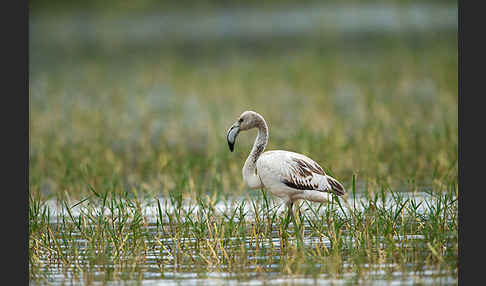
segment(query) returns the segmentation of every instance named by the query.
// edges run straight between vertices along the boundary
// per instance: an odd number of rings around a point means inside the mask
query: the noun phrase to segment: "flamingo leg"
[[[286,204],[287,206],[287,211],[286,222],[285,227],[287,228],[291,219],[291,217],[294,222],[295,225],[295,219],[293,211],[293,202],[289,200]]]
[[[288,214],[287,219],[289,215],[291,216],[296,232],[295,231],[297,238],[297,244],[299,248],[303,246],[303,240],[301,230],[301,225],[296,223],[298,222],[297,221],[295,217],[293,206],[294,206],[294,202],[291,201],[287,204],[288,208]]]
[[[293,222],[296,227],[297,227],[297,225],[296,221],[294,207],[293,209],[294,204],[293,201],[290,205],[290,207],[289,211]]]

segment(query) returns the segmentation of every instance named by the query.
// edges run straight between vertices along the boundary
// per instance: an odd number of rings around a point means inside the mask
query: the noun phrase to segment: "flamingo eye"
[[[241,123],[243,122],[243,118],[240,118],[238,122]]]

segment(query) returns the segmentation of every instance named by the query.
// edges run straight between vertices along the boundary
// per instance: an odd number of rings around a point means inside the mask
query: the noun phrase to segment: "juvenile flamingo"
[[[345,190],[342,184],[332,177],[326,174],[320,165],[311,159],[304,155],[289,151],[279,150],[264,151],[267,144],[269,135],[268,128],[263,116],[253,111],[246,111],[241,114],[239,118],[230,128],[227,133],[227,140],[230,151],[233,152],[236,138],[239,132],[248,130],[254,128],[258,128],[258,134],[248,157],[245,162],[242,171],[243,178],[247,186],[251,189],[258,189],[263,188],[269,191],[274,195],[284,200],[293,219],[295,220],[293,209],[294,202],[298,200],[307,200],[315,202],[327,202],[327,197],[326,193],[333,193],[339,196],[345,194]]]

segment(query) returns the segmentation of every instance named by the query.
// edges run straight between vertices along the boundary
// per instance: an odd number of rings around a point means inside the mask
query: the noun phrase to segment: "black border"
[[[29,270],[28,261],[29,257],[28,228],[29,166],[29,117],[28,66],[29,48],[28,42],[29,32],[28,21],[29,1],[8,1],[3,4],[0,25],[2,38],[1,45],[1,65],[3,72],[1,86],[3,103],[2,108],[2,123],[3,127],[2,148],[2,161],[4,168],[2,179],[2,193],[3,231],[1,236],[4,248],[8,251],[2,253],[4,260],[3,276],[0,281],[4,282],[15,281],[14,283],[1,283],[4,284],[29,285]]]
[[[459,210],[458,217],[459,228],[458,233],[458,281],[459,285],[484,285],[484,257],[483,252],[485,237],[483,231],[485,226],[484,219],[485,200],[480,197],[484,192],[484,152],[478,152],[485,149],[486,143],[482,136],[485,130],[484,125],[485,105],[479,102],[484,93],[484,82],[486,61],[484,55],[486,50],[484,26],[484,9],[478,5],[474,8],[473,4],[482,3],[475,1],[458,1],[458,100],[459,172],[458,177],[459,185],[458,206]],[[468,133],[470,138],[466,138]]]

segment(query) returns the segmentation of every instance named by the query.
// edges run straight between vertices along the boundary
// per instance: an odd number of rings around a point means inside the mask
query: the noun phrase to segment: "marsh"
[[[29,98],[30,102],[29,211],[29,275],[31,285],[95,285],[118,284],[129,285],[246,284],[260,285],[325,284],[457,284],[458,231],[457,218],[458,175],[457,78],[457,3],[397,4],[328,4],[252,7],[217,7],[213,9],[132,9],[58,12],[33,10],[29,17]],[[298,244],[295,225],[286,223],[282,203],[263,190],[248,190],[240,172],[256,135],[253,130],[238,139],[239,152],[229,153],[226,138],[228,126],[242,110],[255,110],[264,115],[271,129],[267,148],[297,151],[321,163],[327,175],[337,176],[348,192],[346,199],[330,195],[328,203],[301,203],[297,220],[303,227],[303,244]]]

